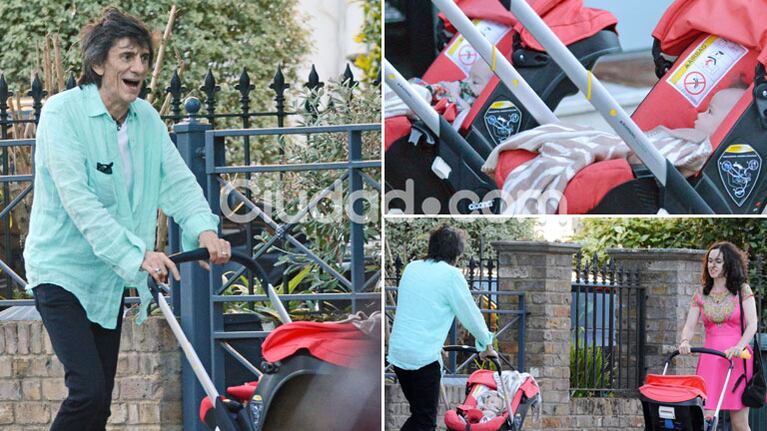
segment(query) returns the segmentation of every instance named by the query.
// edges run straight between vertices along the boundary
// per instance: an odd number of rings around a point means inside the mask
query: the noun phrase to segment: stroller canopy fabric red
[[[705,400],[706,398],[706,392],[705,383],[701,377],[696,375],[662,375],[648,374],[646,380],[646,384],[639,388],[641,394],[650,399],[661,402],[682,402],[694,399],[700,397]]]
[[[661,50],[665,53],[676,56],[686,49],[694,40],[702,34],[709,34],[716,35],[754,50],[760,52],[758,60],[764,65],[767,61],[767,4],[767,0],[676,0],[667,10],[653,32],[653,36],[660,41]]]
[[[606,28],[614,27],[617,23],[617,19],[608,11],[584,7],[582,0],[528,0],[528,2],[566,46],[591,36]],[[534,38],[518,21],[514,15],[497,0],[456,0],[456,3],[470,19],[483,19],[492,21],[512,27],[520,34],[523,44],[527,47],[540,51],[545,50]],[[455,32],[454,28],[444,16],[440,14],[446,28]]]
[[[346,367],[361,366],[360,359],[376,347],[376,341],[358,329],[351,323],[292,322],[279,327],[269,334],[262,345],[262,352],[263,358],[270,362],[276,362],[292,355],[301,349],[307,349],[312,356],[335,365]]]

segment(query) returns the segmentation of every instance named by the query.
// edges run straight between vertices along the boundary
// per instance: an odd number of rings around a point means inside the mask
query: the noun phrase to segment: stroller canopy
[[[717,35],[730,41],[735,42],[760,53],[758,61],[764,65],[767,61],[767,4],[766,0],[676,0],[667,10],[653,32],[653,37],[659,40],[662,51],[671,55],[679,55],[699,36],[707,34]]]
[[[376,348],[376,340],[363,332],[351,323],[292,322],[281,326],[271,332],[262,345],[263,358],[270,362],[277,362],[295,353],[301,349],[307,349],[311,355],[326,362],[343,367],[361,367],[360,359]]]
[[[582,0],[532,0],[528,1],[534,9],[561,40],[566,45],[579,41],[591,36],[604,29],[614,27],[617,23],[617,19],[608,11],[584,7]],[[524,46],[535,50],[544,51],[544,49],[510,12],[498,0],[456,0],[457,4],[470,19],[482,19],[496,22],[514,28],[515,32],[519,33]],[[448,30],[455,31],[452,25],[440,12],[440,17]]]
[[[663,402],[682,402],[694,399],[700,397],[705,400],[706,398],[706,392],[705,383],[701,377],[697,375],[662,375],[648,374],[646,380],[646,384],[639,388],[641,394],[652,400]]]

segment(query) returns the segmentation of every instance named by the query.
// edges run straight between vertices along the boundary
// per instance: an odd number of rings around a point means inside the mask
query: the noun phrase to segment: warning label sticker
[[[735,64],[747,53],[747,49],[740,45],[715,36],[709,36],[682,62],[680,66],[666,81],[684,96],[693,106],[698,107],[711,91]]]
[[[459,34],[448,47],[446,51],[447,57],[468,76],[472,66],[477,61],[483,61],[476,51],[463,36]],[[473,24],[484,36],[491,44],[496,45],[512,28],[491,21],[481,20],[473,20]]]

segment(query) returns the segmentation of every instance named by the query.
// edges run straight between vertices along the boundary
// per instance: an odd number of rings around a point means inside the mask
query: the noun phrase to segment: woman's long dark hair
[[[450,264],[455,264],[458,259],[463,252],[465,247],[466,234],[463,230],[444,224],[431,232],[429,240],[428,253],[425,259],[436,261],[444,261]]]
[[[723,261],[723,272],[726,279],[726,287],[731,294],[736,295],[741,286],[748,281],[748,266],[746,253],[732,243],[725,241],[719,241],[711,245],[704,256],[701,280],[703,287],[703,294],[708,296],[713,286],[713,280],[708,271],[708,259],[712,250],[719,250]]]

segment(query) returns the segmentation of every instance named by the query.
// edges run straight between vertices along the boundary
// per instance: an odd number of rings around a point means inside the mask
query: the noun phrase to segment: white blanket
[[[537,157],[515,168],[505,179],[502,192],[506,205],[505,214],[517,214],[556,213],[568,182],[582,169],[590,164],[600,161],[623,158],[633,162],[640,162],[631,150],[617,135],[582,126],[552,123],[516,134],[496,147],[489,156],[482,168],[485,173],[492,175],[497,165],[499,155],[502,151],[519,149],[540,153]],[[687,177],[699,170],[713,151],[707,134],[695,129],[670,129],[660,126],[647,133],[649,141]]]

